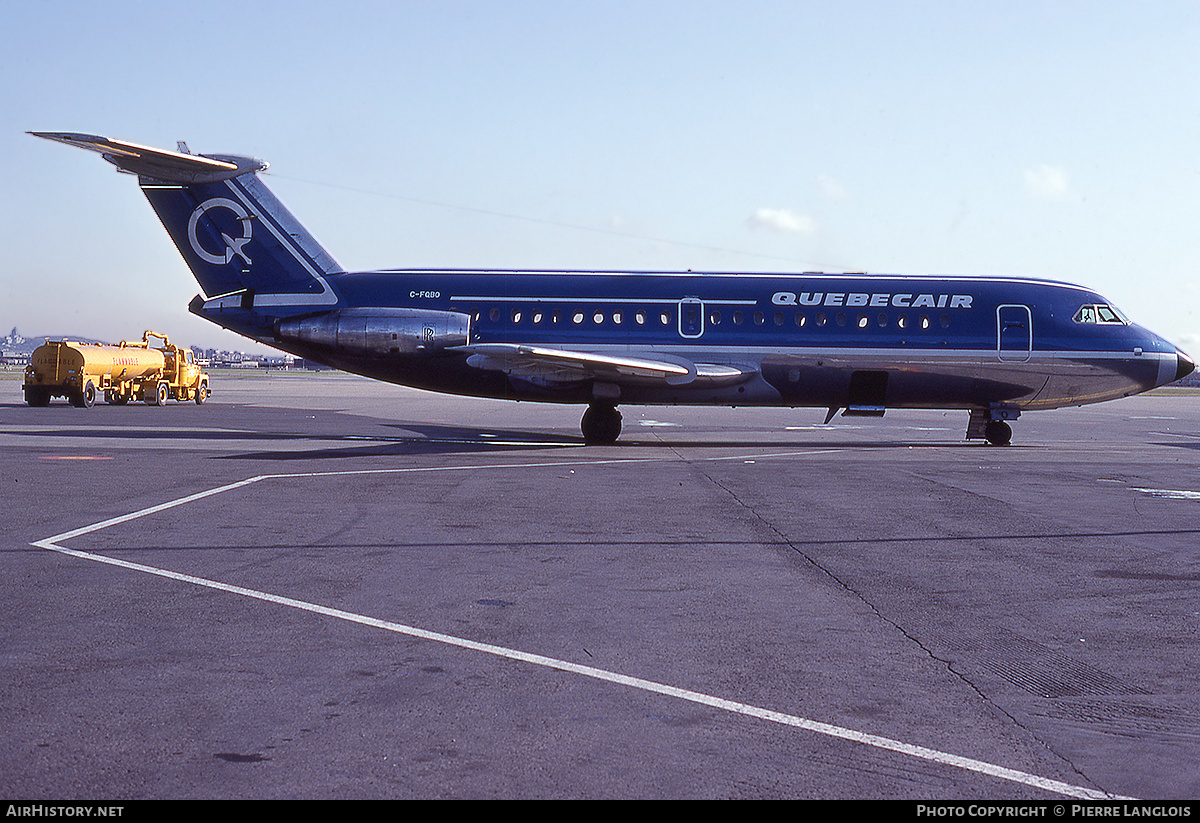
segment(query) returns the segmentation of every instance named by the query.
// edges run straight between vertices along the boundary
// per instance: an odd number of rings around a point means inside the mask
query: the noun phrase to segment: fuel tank
[[[140,379],[163,371],[165,364],[164,351],[139,346],[88,344],[63,340],[50,341],[34,350],[26,377],[26,385],[63,386],[69,385],[80,386],[89,378],[99,384],[102,377],[107,377],[114,381]]]

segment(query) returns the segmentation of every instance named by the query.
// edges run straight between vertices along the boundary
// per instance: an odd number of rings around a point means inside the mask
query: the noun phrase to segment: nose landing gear
[[[996,446],[1004,446],[1010,444],[1012,435],[1012,429],[1006,422],[1000,421],[990,421],[985,428],[985,437],[989,444]]]
[[[971,409],[966,436],[966,440],[984,439],[992,446],[1006,446],[1010,444],[1012,437],[1012,427],[1005,421],[1018,419],[1020,413],[1018,409],[998,407],[985,410],[981,409]]]

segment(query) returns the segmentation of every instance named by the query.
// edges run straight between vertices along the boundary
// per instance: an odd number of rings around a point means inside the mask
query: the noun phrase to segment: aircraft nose
[[[1178,381],[1192,373],[1195,369],[1195,363],[1189,356],[1180,350],[1176,349],[1177,367],[1174,380]]]

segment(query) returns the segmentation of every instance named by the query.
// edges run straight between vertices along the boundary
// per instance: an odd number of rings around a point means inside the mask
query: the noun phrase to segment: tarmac
[[[615,446],[584,446],[578,427],[582,408],[445,397],[336,374],[217,374],[209,404],[26,408],[18,380],[0,380],[0,482],[3,493],[0,797],[31,799],[242,798],[661,798],[1156,799],[1200,797],[1200,394],[1172,390],[1100,405],[1023,415],[1008,448],[965,441],[966,412],[890,411],[881,419],[825,418],[822,409],[623,407],[625,431]]]

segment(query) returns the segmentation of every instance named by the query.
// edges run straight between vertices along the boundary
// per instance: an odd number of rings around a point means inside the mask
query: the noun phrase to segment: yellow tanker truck
[[[133,400],[141,400],[150,405],[164,405],[170,397],[180,401],[194,400],[199,406],[209,397],[209,378],[196,363],[191,350],[171,344],[166,336],[152,331],[146,331],[141,342],[122,342],[116,345],[88,344],[66,341],[48,341],[34,351],[25,373],[24,393],[28,405],[44,407],[55,397],[66,397],[73,406],[91,408],[101,391],[107,403],[123,405]],[[163,345],[151,347],[150,338],[160,339]]]

